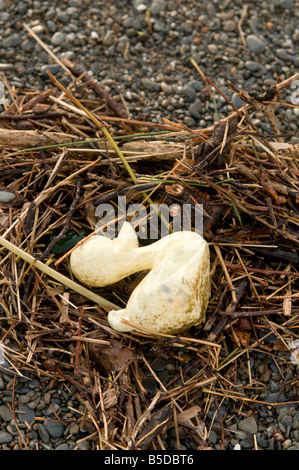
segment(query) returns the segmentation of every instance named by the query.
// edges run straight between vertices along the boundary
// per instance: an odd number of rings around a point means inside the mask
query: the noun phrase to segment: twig
[[[0,245],[4,246],[8,250],[21,258],[33,266],[46,274],[56,280],[56,281],[80,294],[96,303],[104,307],[110,307],[113,309],[119,309],[119,307],[96,294],[72,280],[61,274],[35,258],[19,248],[0,236]]]

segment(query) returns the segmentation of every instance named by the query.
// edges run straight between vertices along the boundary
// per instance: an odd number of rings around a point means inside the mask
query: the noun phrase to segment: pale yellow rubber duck
[[[175,232],[145,247],[138,247],[138,236],[130,223],[124,222],[117,238],[112,240],[102,235],[95,235],[72,252],[70,259],[71,270],[79,281],[93,287],[103,287],[114,283],[138,271],[151,270],[139,284],[132,293],[125,309],[109,311],[108,320],[112,328],[118,331],[127,332],[140,327],[155,332],[173,334],[203,323],[210,295],[210,257],[208,244],[199,234],[191,231]],[[123,320],[129,321],[133,326],[125,324]]]

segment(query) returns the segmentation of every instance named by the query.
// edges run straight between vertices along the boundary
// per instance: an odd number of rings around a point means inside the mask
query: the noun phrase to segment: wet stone
[[[0,416],[4,421],[8,422],[12,420],[13,418],[13,414],[9,408],[9,407],[5,405],[1,405],[0,408]]]
[[[50,442],[50,438],[49,434],[46,429],[44,425],[45,424],[38,424],[37,427],[38,433],[43,442],[48,443]]]
[[[30,424],[34,421],[35,417],[35,413],[32,409],[25,405],[24,405],[19,408],[20,413],[18,414],[18,418],[20,423],[28,422]]]
[[[1,430],[0,433],[0,444],[3,444],[11,442],[13,439],[12,435],[8,432],[4,430]]]
[[[256,419],[253,417],[249,417],[239,422],[239,429],[249,434],[256,434],[257,430],[258,430],[257,425]]]
[[[155,393],[156,392],[158,388],[157,383],[155,379],[148,378],[148,379],[143,380],[142,384],[147,391],[151,393]]]
[[[62,423],[53,421],[45,421],[44,425],[47,431],[52,438],[57,438],[63,435],[64,431],[64,426]]]
[[[250,35],[248,36],[247,36],[246,40],[248,48],[253,52],[257,53],[261,52],[265,49],[266,45],[264,42],[255,35]]]

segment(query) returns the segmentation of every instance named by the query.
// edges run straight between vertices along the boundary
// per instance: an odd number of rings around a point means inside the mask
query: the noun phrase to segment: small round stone
[[[63,435],[64,431],[64,426],[62,423],[54,421],[45,421],[44,424],[44,426],[50,436],[54,438],[57,438]]]
[[[25,405],[24,405],[19,408],[20,413],[18,414],[18,418],[20,423],[28,422],[28,424],[30,424],[34,421],[35,417],[35,413],[32,408],[29,407]]]
[[[265,49],[266,45],[264,41],[263,41],[255,35],[251,35],[247,36],[246,40],[248,48],[253,52],[257,53],[261,52]]]
[[[1,430],[0,433],[0,444],[3,444],[11,442],[13,439],[12,435],[8,432],[4,430]]]
[[[239,429],[249,434],[256,434],[258,429],[256,419],[253,417],[249,417],[239,422]]]
[[[4,421],[8,422],[12,420],[13,418],[13,414],[7,405],[1,405],[0,408],[0,416]]]
[[[63,44],[65,40],[65,34],[59,31],[53,35],[51,39],[51,43],[55,46],[59,46]]]

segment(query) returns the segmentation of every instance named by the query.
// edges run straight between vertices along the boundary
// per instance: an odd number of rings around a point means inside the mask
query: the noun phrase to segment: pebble
[[[8,422],[12,420],[13,418],[13,414],[9,408],[9,407],[5,405],[1,405],[0,408],[0,416],[3,420]]]
[[[89,442],[87,441],[81,441],[83,442],[78,442],[78,449],[81,450],[87,450],[85,451],[89,450],[90,446]]]
[[[3,444],[11,442],[13,439],[12,435],[6,431],[4,430],[0,430],[0,444]]]
[[[48,20],[46,24],[48,29],[51,33],[55,33],[57,28],[55,22],[54,22],[50,20]]]
[[[164,371],[166,366],[166,360],[161,358],[158,358],[154,360],[152,364],[152,367],[154,371],[159,372]]]
[[[64,431],[64,426],[62,423],[54,421],[45,421],[44,426],[49,435],[54,438],[57,438],[63,435]]]
[[[263,66],[259,63],[254,61],[246,61],[245,63],[245,67],[249,70],[253,72],[260,70],[262,67]]]
[[[265,401],[267,401],[269,403],[285,402],[286,400],[286,398],[284,394],[282,392],[279,396],[279,392],[277,393],[271,393],[266,396]]]
[[[53,35],[51,39],[51,43],[55,46],[59,46],[63,44],[65,40],[65,34],[59,31]]]
[[[265,49],[266,45],[264,41],[263,41],[255,35],[248,35],[246,39],[247,45],[250,50],[255,53],[257,53],[261,52]]]
[[[284,61],[290,60],[289,59],[289,55],[286,50],[282,48],[278,48],[276,51],[277,56]]]
[[[21,423],[28,422],[28,424],[30,424],[34,421],[35,417],[35,413],[32,408],[27,407],[29,406],[24,405],[20,407],[19,408],[20,413],[18,414],[18,418]]]
[[[4,203],[8,203],[15,199],[15,194],[9,191],[0,190],[0,202]]]
[[[185,86],[187,87],[184,87],[183,92],[184,95],[188,101],[193,101],[196,95],[197,94],[195,89],[189,86]]]
[[[40,70],[43,77],[48,78],[50,81],[50,78],[47,73],[47,71],[49,71],[55,76],[61,71],[61,67],[57,64],[51,64],[47,65],[43,65]]]
[[[56,446],[55,450],[70,450],[70,448],[69,444],[65,443],[64,443],[62,444],[60,444],[57,448]]]
[[[37,430],[40,437],[44,443],[49,443],[50,441],[50,436],[44,424],[39,423],[38,425],[37,423]]]
[[[253,417],[249,417],[239,422],[239,429],[244,432],[250,434],[256,434],[258,429],[256,419]]]
[[[152,79],[145,77],[141,79],[141,83],[144,88],[148,90],[155,91],[159,90],[160,88],[160,86]]]
[[[212,430],[211,430],[208,437],[209,442],[213,444],[216,444],[217,440],[218,442],[218,437],[216,433]]]
[[[232,97],[232,103],[233,103],[235,107],[239,109],[240,108],[246,104],[244,101],[240,99],[238,93],[234,93]]]
[[[191,115],[196,119],[200,119],[201,117],[202,103],[200,99],[196,99],[189,107],[188,109]]]
[[[157,15],[162,11],[163,11],[166,5],[164,0],[160,0],[158,1],[154,1],[150,7],[150,9],[149,10],[152,15]]]
[[[233,20],[227,20],[223,25],[223,31],[228,32],[233,32],[237,30],[237,23]]]

